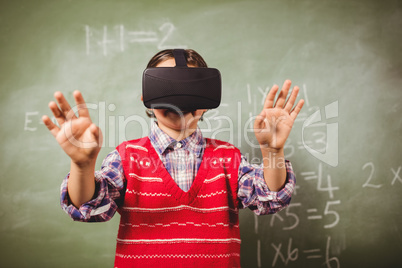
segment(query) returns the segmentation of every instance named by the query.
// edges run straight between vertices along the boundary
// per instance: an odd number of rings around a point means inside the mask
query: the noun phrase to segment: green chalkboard
[[[265,92],[274,84],[281,84],[288,78],[301,88],[300,95],[306,102],[286,145],[285,152],[296,173],[298,187],[289,207],[276,215],[257,217],[247,210],[241,211],[242,267],[402,267],[402,144],[401,140],[402,128],[402,1],[383,1],[331,0],[199,1],[59,0],[9,0],[0,3],[0,107],[1,115],[0,260],[0,267],[113,267],[115,245],[119,216],[106,223],[87,224],[74,222],[59,208],[59,189],[62,180],[69,170],[69,160],[40,120],[43,114],[51,115],[47,105],[53,98],[53,91],[62,91],[72,102],[72,91],[80,89],[89,105],[93,119],[102,128],[105,139],[97,164],[122,141],[147,135],[150,121],[140,100],[142,71],[152,55],[163,48],[193,48],[203,56],[209,65],[220,70],[223,78],[223,103],[218,109],[207,112],[205,121],[199,124],[205,135],[235,143],[251,162],[258,163],[260,154],[253,133],[249,131],[253,116],[259,112]]]

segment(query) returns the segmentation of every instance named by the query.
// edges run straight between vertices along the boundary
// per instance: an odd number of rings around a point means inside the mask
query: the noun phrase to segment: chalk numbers
[[[327,201],[326,206],[324,211],[324,215],[331,215],[334,219],[332,223],[325,225],[324,224],[324,228],[331,228],[335,227],[338,223],[340,219],[340,217],[338,213],[329,206],[338,205],[342,202],[340,200],[336,200],[334,201]]]
[[[293,247],[292,242],[292,238],[289,238],[287,248],[284,250],[282,250],[282,243],[276,244],[271,242],[271,246],[275,251],[275,255],[272,262],[271,266],[274,267],[279,263],[283,263],[285,266],[289,264],[289,262],[296,261],[300,258],[304,258],[308,260],[316,259],[320,259],[324,261],[323,265],[327,268],[340,268],[340,262],[338,258],[330,255],[331,238],[332,237],[328,236],[323,251],[319,248],[301,248]]]
[[[337,199],[337,191],[341,189],[336,184],[330,174],[325,174],[323,164],[319,163],[316,170],[309,170],[301,171],[298,177],[304,179],[308,187],[312,182],[317,193],[325,194],[328,199],[322,207],[322,202],[315,203],[314,207],[306,205],[300,202],[293,202],[282,212],[271,215],[270,223],[270,227],[280,227],[282,231],[290,231],[298,228],[300,224],[307,222],[315,222],[322,226],[323,230],[329,230],[337,228],[341,220],[341,215],[338,211],[341,207],[341,200]],[[331,236],[327,235],[326,243],[322,247],[310,248],[295,247],[292,238],[288,238],[287,244],[280,241],[275,241],[271,243],[271,249],[275,253],[272,260],[271,267],[283,265],[287,266],[290,263],[303,258],[307,260],[321,259],[324,267],[331,268],[340,268],[341,265],[339,256],[331,256],[330,248],[334,241],[331,242]],[[361,184],[362,188],[369,189],[380,189],[388,186],[395,187],[402,184],[401,172],[402,166],[393,167],[389,168],[389,175],[387,179],[377,174],[376,165],[372,162],[367,162],[361,168],[363,176]],[[322,198],[317,197],[317,200],[322,200]]]
[[[368,162],[363,165],[362,170],[364,172],[368,173],[364,183],[362,185],[363,188],[369,188],[380,189],[380,188],[385,185],[382,183],[378,183],[379,178],[376,177],[376,173],[375,166],[373,162]],[[389,185],[393,186],[396,184],[402,184],[402,179],[400,174],[402,167],[402,166],[398,166],[397,168],[390,168],[390,170],[392,174],[389,178],[393,175],[392,180],[389,180]]]
[[[374,164],[371,162],[367,162],[362,168],[362,170],[368,169],[370,173],[366,181],[363,185],[362,187],[364,188],[366,187],[377,188],[377,189],[382,187],[382,184],[373,184],[373,182],[372,182],[375,169]]]
[[[331,126],[338,123],[327,123],[318,119],[311,119],[311,113],[315,114],[320,108],[310,103],[307,91],[307,86],[303,84],[301,93],[305,102],[305,108],[301,112],[294,123],[303,123],[303,129],[305,126],[305,121],[310,120],[306,132],[301,141],[298,140],[293,137],[289,137],[285,144],[284,150],[286,158],[290,158],[299,151],[306,151],[306,147],[313,151],[318,155],[323,157],[317,159],[322,160],[313,168],[308,168],[295,175],[300,181],[300,179],[306,183],[296,184],[293,196],[297,195],[296,190],[302,187],[307,189],[305,191],[312,190],[314,194],[308,193],[313,199],[307,198],[302,202],[292,202],[281,212],[270,215],[270,228],[277,228],[281,231],[286,232],[283,236],[289,239],[287,245],[281,241],[270,241],[274,256],[271,263],[272,268],[279,265],[287,265],[291,262],[296,262],[303,258],[309,260],[320,259],[321,263],[328,268],[340,268],[340,262],[337,256],[330,256],[331,234],[335,233],[332,230],[338,227],[341,220],[341,215],[338,210],[341,208],[341,201],[337,195],[340,189],[334,177],[326,171],[328,166],[337,167],[330,164],[334,161],[324,161],[327,157],[332,152],[327,143],[337,141],[337,132]],[[326,243],[320,246],[307,248],[295,247],[292,238],[288,238],[292,231],[304,228],[309,225],[314,222],[314,226],[319,226],[315,231],[318,235],[327,231],[326,239]],[[249,117],[258,112],[256,108],[263,104],[266,95],[269,91],[270,87],[260,87],[252,88],[250,84],[246,84],[246,88],[248,104],[250,107]],[[325,111],[326,119],[337,118],[337,109],[328,109],[326,105]],[[267,267],[261,264],[261,241],[257,240],[257,259],[258,267]],[[258,224],[256,227],[256,233],[258,233]],[[334,155],[337,159],[337,150]]]
[[[103,28],[94,28],[88,25],[85,26],[85,36],[86,54],[91,55],[96,53],[100,53],[104,56],[107,56],[111,54],[126,51],[128,47],[135,45],[145,45],[154,46],[160,50],[170,48],[186,48],[188,46],[172,41],[178,39],[173,36],[177,28],[170,22],[165,22],[156,30],[142,30],[138,29],[134,30],[128,29],[123,25],[118,25],[113,27],[103,26]]]

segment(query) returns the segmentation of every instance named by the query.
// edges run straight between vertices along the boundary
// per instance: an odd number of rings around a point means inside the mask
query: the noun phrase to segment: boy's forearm
[[[285,185],[287,173],[286,172],[284,153],[283,149],[277,150],[272,149],[268,148],[261,148],[263,158],[263,162],[264,178],[270,191],[279,191]]]
[[[69,177],[67,186],[70,199],[73,205],[78,208],[83,204],[89,201],[93,198],[95,190],[95,179],[94,175],[95,169],[96,159],[89,164],[82,166],[78,165],[72,161],[71,162],[70,177]]]

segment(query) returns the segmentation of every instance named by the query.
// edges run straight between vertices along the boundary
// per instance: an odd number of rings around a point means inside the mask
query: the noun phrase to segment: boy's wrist
[[[96,158],[92,159],[90,159],[83,161],[77,161],[71,160],[71,165],[74,166],[79,169],[83,170],[91,168],[91,169],[95,167],[96,163]]]
[[[268,154],[270,155],[274,154],[272,155],[283,155],[284,153],[284,148],[273,148],[266,145],[260,145],[260,148],[263,155],[268,155]]]

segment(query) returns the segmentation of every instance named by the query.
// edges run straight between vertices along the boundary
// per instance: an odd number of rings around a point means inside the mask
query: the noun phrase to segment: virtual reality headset
[[[173,109],[183,111],[191,111],[199,109],[211,109],[216,108],[220,105],[221,99],[221,76],[219,70],[212,68],[205,68],[187,67],[185,52],[183,49],[175,49],[173,52],[176,63],[176,67],[164,67],[148,68],[143,72],[142,91],[144,105],[148,108],[157,109]]]

